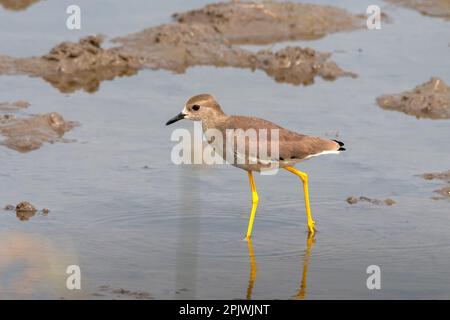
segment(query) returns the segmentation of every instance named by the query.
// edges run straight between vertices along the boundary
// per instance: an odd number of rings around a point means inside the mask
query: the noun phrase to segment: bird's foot
[[[310,235],[314,235],[315,233],[315,222],[313,221],[309,222],[308,223],[308,230]]]

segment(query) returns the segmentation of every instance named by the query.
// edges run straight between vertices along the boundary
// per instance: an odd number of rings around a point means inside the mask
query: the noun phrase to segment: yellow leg
[[[247,238],[248,246],[248,250],[250,262],[250,277],[248,285],[246,298],[249,300],[252,298],[252,293],[256,277],[256,266],[253,248],[252,244],[251,239]]]
[[[250,239],[254,220],[259,199],[256,191],[256,187],[254,182],[253,175],[251,171],[248,171],[248,175],[250,183],[252,194],[252,206],[251,213],[249,221],[246,239]]]
[[[315,231],[315,223],[312,217],[310,209],[309,195],[308,188],[308,178],[307,174],[296,169],[292,167],[287,166],[285,169],[293,173],[298,176],[299,176],[303,183],[304,194],[306,211],[308,229],[311,234],[314,235]]]

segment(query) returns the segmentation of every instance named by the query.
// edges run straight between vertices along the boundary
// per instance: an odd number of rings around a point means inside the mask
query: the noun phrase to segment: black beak
[[[172,118],[168,121],[167,120],[166,126],[176,122],[185,118],[186,115],[182,113],[179,113],[179,114]]]

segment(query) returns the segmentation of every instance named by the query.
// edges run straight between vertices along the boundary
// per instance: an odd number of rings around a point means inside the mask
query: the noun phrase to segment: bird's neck
[[[202,127],[204,132],[210,129],[220,128],[220,124],[225,122],[224,121],[229,117],[225,114],[223,113],[219,115],[218,115],[213,118],[202,120]]]

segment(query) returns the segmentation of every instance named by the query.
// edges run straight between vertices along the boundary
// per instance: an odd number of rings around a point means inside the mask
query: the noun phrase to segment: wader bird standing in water
[[[255,185],[252,172],[273,168],[274,163],[279,168],[287,170],[295,174],[302,180],[303,184],[308,229],[310,234],[314,236],[315,228],[315,223],[311,216],[308,189],[308,175],[292,167],[296,163],[314,156],[325,154],[337,154],[344,150],[343,143],[339,141],[307,136],[288,130],[268,121],[254,117],[226,115],[218,103],[211,95],[202,94],[193,97],[188,100],[182,112],[168,121],[165,125],[169,125],[179,120],[186,119],[197,121],[202,121],[202,127],[209,144],[225,159],[224,154],[232,154],[233,160],[232,164],[247,171],[252,193],[252,206],[246,238],[250,239],[258,201],[258,196]],[[272,157],[273,151],[269,157],[260,157],[260,154],[253,156],[248,147],[249,137],[244,133],[249,130],[255,130],[259,133],[263,131],[268,132],[276,131],[278,136],[277,143],[277,158]],[[261,142],[265,143],[267,149],[273,148],[271,141],[272,134],[264,139],[258,133],[254,139],[265,140],[256,142],[261,149]],[[227,136],[230,130],[233,134],[232,150],[227,150]],[[222,134],[223,139],[216,139],[216,136],[208,136],[208,132],[216,130]],[[238,143],[244,139],[245,149],[240,149]]]

